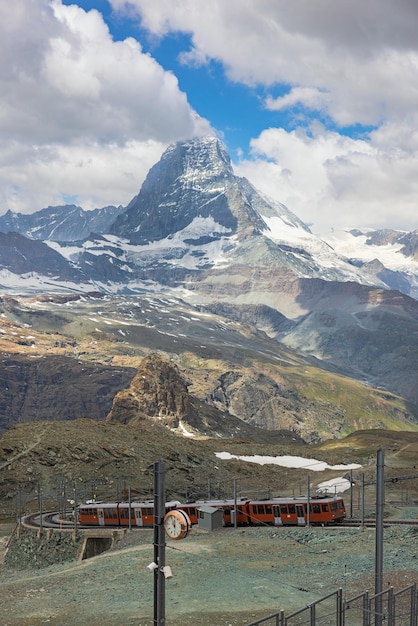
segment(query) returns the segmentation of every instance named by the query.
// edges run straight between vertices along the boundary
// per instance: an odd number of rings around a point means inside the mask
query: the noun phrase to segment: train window
[[[145,516],[149,516],[153,514],[153,509],[148,507],[142,509],[142,514]]]
[[[287,505],[282,505],[281,504],[280,509],[281,514],[288,514],[286,513],[288,512]]]
[[[316,503],[315,502],[312,506],[312,512],[315,514],[319,514],[320,512],[320,505]]]
[[[193,516],[196,515],[196,511],[195,507],[189,507],[187,510],[188,514]]]
[[[224,509],[224,513],[227,515],[231,514],[230,513],[230,507],[225,507]]]
[[[328,512],[328,505],[326,504],[322,504],[321,506],[322,512]]]
[[[257,513],[257,509],[256,505],[253,505],[252,508],[253,513],[255,514]]]
[[[331,512],[332,511],[336,511],[338,507],[338,503],[336,502],[332,502],[330,505]]]
[[[289,513],[290,514],[295,514],[296,511],[295,506],[294,504],[290,504],[288,505]]]
[[[104,508],[104,517],[108,519],[114,518],[118,517],[117,516],[116,508]]]
[[[262,505],[258,505],[258,514],[259,514],[263,515],[265,511],[264,510],[264,506]]]
[[[266,505],[265,507],[265,511],[267,515],[268,514],[271,515],[272,513],[272,507],[270,505]]]
[[[127,519],[128,517],[128,509],[120,508],[120,518],[123,519]]]
[[[204,512],[200,510],[198,510],[198,518],[200,519],[204,519]]]

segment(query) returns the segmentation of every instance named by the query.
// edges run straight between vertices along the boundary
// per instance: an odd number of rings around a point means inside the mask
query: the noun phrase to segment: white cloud
[[[322,92],[318,89],[307,87],[295,87],[287,94],[278,98],[266,97],[266,108],[270,110],[282,110],[300,104],[310,109],[321,110],[326,108],[329,97],[327,93]]]
[[[300,0],[294,3],[287,0],[213,0],[209,3],[199,3],[194,0],[175,2],[168,0],[110,0],[113,7],[119,10],[136,10],[143,26],[159,38],[176,31],[190,34],[191,48],[181,55],[184,62],[202,64],[214,59],[222,64],[229,79],[250,86],[263,86],[268,93],[263,106],[272,111],[286,111],[293,121],[294,131],[277,128],[265,129],[252,143],[252,158],[238,162],[236,172],[246,176],[261,190],[282,202],[317,231],[356,225],[416,229],[416,214],[418,150],[418,115],[416,111],[418,76],[418,5],[415,0],[351,0],[347,2]],[[337,129],[354,125],[366,125],[376,128],[367,138],[351,139]],[[332,132],[317,124],[306,131],[306,123],[316,110],[333,127]],[[274,93],[279,85],[281,96]]]
[[[116,42],[112,39],[100,13],[96,11],[85,12],[75,5],[63,6],[60,1],[34,0],[16,0],[11,4],[0,6],[0,87],[2,95],[0,106],[0,213],[8,209],[29,212],[50,204],[63,203],[63,194],[78,194],[80,204],[87,198],[90,205],[102,206],[106,204],[127,203],[138,190],[150,166],[157,160],[169,142],[207,132],[210,126],[192,110],[174,75],[166,71],[131,38]]]
[[[200,63],[208,59],[215,59],[221,62],[232,80],[250,85],[259,84],[270,86],[280,83],[295,87],[314,89],[331,94],[326,103],[328,114],[339,124],[377,124],[384,118],[403,114],[415,106],[418,75],[418,5],[412,0],[405,0],[395,3],[391,0],[353,0],[343,3],[332,0],[301,0],[296,3],[285,0],[227,0],[213,0],[209,3],[198,3],[193,0],[184,0],[180,3],[167,0],[152,1],[144,0],[110,0],[114,8],[135,7],[141,15],[143,25],[159,37],[171,31],[189,32],[192,38],[192,46],[185,58]]]
[[[416,111],[418,76],[418,5],[415,0],[353,0],[344,3],[333,0],[274,0],[211,0],[210,4],[189,0],[109,0],[115,10],[135,12],[144,27],[158,37],[177,31],[191,34],[191,46],[181,57],[185,63],[204,64],[213,58],[223,64],[229,79],[248,85],[262,85],[268,94],[261,105],[272,111],[286,111],[289,116],[304,107],[305,118],[293,117],[294,131],[269,127],[252,140],[252,158],[237,162],[236,172],[249,178],[257,187],[285,204],[316,231],[356,225],[389,226],[411,230],[416,228],[418,145],[418,115]],[[210,127],[191,108],[174,75],[164,70],[133,38],[114,42],[100,13],[62,4],[59,0],[18,0],[0,4],[0,214],[7,209],[28,212],[65,201],[63,197],[76,195],[75,201],[86,208],[128,202],[137,191],[150,167],[155,163],[169,142],[207,132]],[[376,128],[367,138],[354,139],[337,132],[338,125],[369,124]],[[334,123],[332,131],[314,123],[309,130],[297,126],[316,111]],[[282,96],[274,93],[280,84]]]
[[[386,125],[371,135],[368,141],[346,137],[317,125],[309,132],[301,129],[290,132],[280,129],[269,129],[262,132],[258,138],[252,141],[253,159],[241,160],[235,167],[238,174],[247,177],[258,188],[271,197],[278,198],[304,221],[313,225],[314,232],[325,233],[331,228],[339,229],[359,226],[382,227],[394,227],[411,231],[416,228],[416,199],[418,195],[418,180],[414,172],[418,171],[418,134],[409,135],[398,126]],[[398,127],[404,144],[394,148],[392,141]]]

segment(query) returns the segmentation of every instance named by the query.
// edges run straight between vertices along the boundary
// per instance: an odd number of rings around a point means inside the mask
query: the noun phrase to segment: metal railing
[[[377,624],[387,626],[418,626],[418,595],[416,582],[396,592],[390,587],[378,594],[372,595],[366,592],[347,600],[344,599],[342,589],[333,592],[297,611],[286,615],[285,611],[281,611],[247,624],[247,626],[373,626]]]

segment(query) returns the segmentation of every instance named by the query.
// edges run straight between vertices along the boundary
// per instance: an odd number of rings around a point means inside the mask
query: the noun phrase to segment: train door
[[[104,513],[103,508],[98,508],[97,510],[98,518],[98,522],[100,526],[103,526],[105,524],[104,519]]]
[[[274,505],[273,508],[274,525],[282,525],[282,522],[280,514],[280,509],[278,505]]]
[[[135,515],[135,520],[136,526],[143,526],[143,522],[141,513],[141,509],[139,507],[135,507],[134,509]]]
[[[304,526],[305,524],[304,509],[303,505],[297,504],[296,506],[297,522],[298,526]]]

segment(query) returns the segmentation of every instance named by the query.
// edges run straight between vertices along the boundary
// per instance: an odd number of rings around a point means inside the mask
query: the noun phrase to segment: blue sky
[[[246,176],[259,190],[283,203],[319,233],[353,227],[417,229],[418,157],[418,5],[413,1],[363,0],[298,0],[290,4],[287,0],[180,0],[77,0],[18,0],[0,10],[0,80],[2,95],[0,106],[0,214],[10,210],[27,213],[71,200],[87,209],[110,204],[127,204],[139,189],[148,171],[171,142],[214,131],[225,143],[238,175]]]
[[[153,36],[141,26],[140,15],[135,21],[123,15],[115,15],[108,1],[87,0],[76,3],[86,10],[96,9],[101,12],[115,40],[122,40],[132,36],[140,42],[144,52],[150,53],[166,71],[172,71],[178,80],[180,89],[187,95],[188,102],[198,114],[207,119],[219,134],[233,155],[238,152],[248,154],[250,140],[268,126],[283,126],[292,128],[292,116],[285,112],[280,113],[267,110],[263,104],[267,92],[263,85],[246,86],[227,78],[222,63],[212,58],[207,65],[199,67],[190,66],[181,62],[179,55],[192,47],[191,35],[187,33],[173,32],[162,38]],[[281,96],[288,91],[288,85],[275,85],[270,91]],[[63,0],[63,4],[72,5],[72,0]]]

